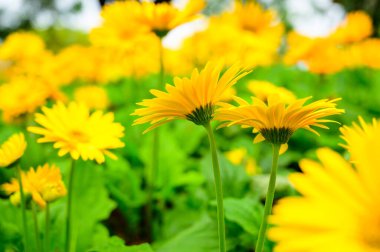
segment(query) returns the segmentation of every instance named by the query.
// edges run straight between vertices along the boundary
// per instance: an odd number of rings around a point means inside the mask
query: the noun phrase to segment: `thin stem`
[[[164,50],[162,42],[162,40],[160,37],[159,42],[159,59],[160,63],[159,82],[159,87],[161,88],[163,87],[165,83],[164,82],[165,71],[164,66]]]
[[[37,251],[42,251],[41,248],[41,242],[40,238],[38,222],[37,215],[37,211],[35,203],[32,203],[32,212],[34,224],[35,237],[36,241],[36,245]]]
[[[217,204],[218,227],[220,252],[226,252],[225,229],[224,211],[223,200],[223,195],[222,182],[220,172],[219,163],[217,155],[216,146],[214,135],[211,127],[210,122],[204,126],[208,134],[210,146],[212,157],[213,169],[215,184],[215,188]]]
[[[21,203],[22,220],[23,224],[24,240],[25,252],[28,252],[29,250],[29,243],[27,227],[26,208],[26,204],[24,190],[22,180],[22,172],[20,166],[17,167],[18,180],[20,189]]]
[[[150,173],[149,171],[147,175],[148,191],[148,195],[146,211],[146,221],[148,234],[148,241],[153,241],[154,235],[152,222],[153,216],[153,210],[154,190],[155,186],[154,182],[158,173],[159,165],[159,140],[160,138],[159,129],[155,129],[153,134],[152,157],[152,161]],[[160,37],[159,42],[159,60],[160,66],[159,79],[158,88],[164,87],[164,62],[163,49],[162,40]]]
[[[269,183],[265,204],[264,211],[264,216],[263,216],[258,236],[258,239],[257,239],[255,252],[262,252],[263,250],[268,222],[268,217],[271,213],[274,197],[275,191],[276,179],[278,163],[280,144],[274,144],[272,145],[273,149],[273,155],[272,166]]]
[[[50,251],[50,239],[49,235],[50,223],[50,209],[48,201],[45,208],[45,228],[44,243],[45,251],[48,252]]]
[[[66,228],[66,252],[70,252],[71,250],[71,230],[72,218],[71,220],[72,199],[73,183],[75,167],[75,162],[72,158],[72,161],[69,172],[68,189],[67,209]]]

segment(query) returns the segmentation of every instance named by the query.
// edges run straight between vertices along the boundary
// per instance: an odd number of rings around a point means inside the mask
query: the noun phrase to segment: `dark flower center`
[[[289,128],[282,127],[280,128],[265,128],[260,130],[260,132],[266,140],[273,144],[285,144],[287,143],[294,132],[293,130]]]
[[[214,111],[214,107],[210,104],[205,105],[207,106],[197,108],[189,114],[187,115],[186,116],[187,119],[198,125],[205,125],[210,122],[213,118]]]

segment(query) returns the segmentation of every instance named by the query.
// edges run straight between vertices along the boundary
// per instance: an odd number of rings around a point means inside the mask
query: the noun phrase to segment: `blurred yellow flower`
[[[374,38],[372,39],[368,39],[360,43],[359,50],[361,51],[362,63],[364,65],[372,68],[379,69],[380,69],[380,56],[379,52],[380,44],[380,39],[376,39]]]
[[[337,29],[330,35],[332,39],[338,43],[350,43],[362,41],[363,39],[367,38],[372,35],[373,31],[372,21],[370,16],[366,13],[362,11],[358,11],[354,12],[348,13],[343,23],[339,25]]]
[[[107,47],[115,47],[132,48],[135,43],[134,39],[140,35],[149,31],[148,27],[138,24],[136,17],[141,14],[141,4],[137,1],[116,1],[111,4],[105,5],[101,12],[101,14],[103,21],[101,25],[90,31],[89,37],[91,42],[95,45]]]
[[[348,64],[350,59],[347,59],[344,54],[345,53],[345,49],[338,47],[334,42],[334,41],[328,38],[310,38],[302,35],[295,32],[290,32],[287,37],[288,45],[288,49],[284,57],[284,63],[290,65],[301,63],[305,64],[310,72],[324,74],[334,73],[341,70]]]
[[[253,80],[249,82],[248,83],[248,87],[249,91],[253,94],[259,99],[265,102],[267,102],[269,97],[271,96],[275,96],[279,99],[285,103],[290,103],[295,101],[296,100],[296,96],[289,90],[283,87],[279,87],[270,82],[266,81],[263,81]]]
[[[174,86],[167,84],[166,87],[167,92],[156,90],[151,90],[151,93],[156,97],[151,99],[146,99],[138,104],[145,108],[136,109],[132,115],[140,116],[140,118],[136,119],[133,125],[148,123],[153,124],[145,132],[149,131],[163,124],[176,119],[186,119],[198,125],[203,125],[208,123],[213,119],[215,106],[221,99],[226,91],[234,85],[237,81],[248,73],[238,64],[231,66],[221,75],[223,68],[223,63],[208,63],[200,73],[198,69],[194,69],[190,78],[174,78]]]
[[[190,0],[184,9],[178,9],[173,5],[165,2],[163,3],[128,1],[121,2],[117,1],[111,4],[106,5],[102,11],[103,22],[100,27],[93,29],[90,34],[90,38],[91,42],[97,45],[103,46],[120,47],[133,49],[133,48],[140,36],[152,32],[159,36],[163,36],[176,27],[197,17],[197,15],[203,8],[205,4],[203,0]]]
[[[283,25],[277,20],[277,16],[275,12],[271,10],[266,10],[256,3],[249,3],[242,5],[236,1],[233,12],[226,12],[218,16],[214,16],[210,17],[208,26],[205,30],[197,32],[191,37],[185,40],[183,44],[182,50],[188,54],[188,58],[193,59],[194,64],[202,65],[208,60],[213,60],[223,58],[228,66],[237,61],[243,62],[241,63],[250,67],[258,65],[267,65],[271,64],[277,59],[278,53],[278,49],[281,43],[284,30]]]
[[[165,36],[169,31],[175,28],[180,25],[190,21],[196,18],[205,5],[205,2],[202,0],[189,0],[187,4],[184,9],[178,9],[173,5],[169,3],[165,2],[160,3],[146,2],[141,2],[141,11],[140,16],[136,17],[140,25],[148,27],[159,37]]]
[[[108,150],[112,149],[124,147],[124,144],[120,139],[123,135],[124,128],[121,124],[113,122],[114,118],[113,112],[105,114],[101,111],[97,111],[91,114],[88,108],[83,104],[72,102],[66,107],[63,103],[59,102],[51,108],[42,107],[43,114],[39,113],[35,114],[35,121],[42,126],[36,126],[28,127],[28,131],[43,136],[37,140],[40,143],[54,142],[54,147],[59,149],[58,156],[65,156],[68,152],[75,161],[81,157],[84,160],[96,160],[97,163],[103,163],[106,155],[116,160],[115,155]]]
[[[254,131],[259,133],[253,142],[259,142],[265,140],[273,144],[282,144],[284,149],[288,141],[294,132],[299,129],[303,128],[319,135],[311,126],[323,128],[329,128],[321,123],[330,122],[336,122],[331,120],[321,119],[327,116],[340,114],[345,111],[336,108],[336,103],[339,99],[330,100],[324,99],[305,105],[303,104],[312,97],[297,100],[289,104],[283,102],[270,95],[267,103],[252,96],[253,105],[240,98],[236,98],[240,106],[236,107],[229,104],[224,104],[223,107],[217,110],[215,120],[227,121],[221,126],[241,125],[244,127],[253,127]]]
[[[225,153],[226,158],[233,164],[236,165],[243,165],[247,174],[251,176],[257,173],[256,163],[254,159],[248,156],[246,148],[242,147],[243,148],[239,148],[233,149]]]
[[[41,37],[33,33],[29,32],[15,32],[10,34],[0,46],[0,60],[15,61],[20,61],[28,59],[41,57],[41,54],[45,53],[45,44]]]
[[[243,147],[239,148],[237,148],[232,150],[225,153],[226,157],[232,164],[237,165],[241,164],[244,158],[247,154],[247,149]]]
[[[97,86],[84,86],[77,88],[74,92],[74,100],[80,103],[84,103],[88,108],[93,109],[104,109],[108,107],[109,103],[108,95],[105,89],[101,87]]]
[[[33,200],[41,207],[43,208],[46,206],[47,202],[51,202],[62,197],[66,195],[67,191],[65,186],[62,180],[60,170],[57,166],[45,164],[44,166],[38,166],[36,170],[32,168],[27,172],[21,172],[23,189],[25,194],[31,196]],[[14,205],[18,205],[20,202],[20,188],[19,183],[17,179],[12,179],[10,183],[3,184],[2,187],[8,195],[11,195],[11,201]]]
[[[34,112],[38,108],[43,105],[44,105],[47,99],[53,96],[54,92],[52,87],[42,80],[38,78],[25,76],[17,76],[12,79],[7,83],[0,85],[0,110],[4,113],[2,114],[4,121],[9,122],[14,120],[21,115]]]
[[[336,152],[328,149],[318,149],[317,155],[321,163],[310,160],[301,160],[300,166],[303,173],[291,174],[289,178],[295,188],[302,196],[295,196],[282,199],[275,207],[273,213],[269,220],[275,226],[270,229],[268,235],[270,239],[277,243],[273,251],[280,252],[298,251],[313,252],[338,251],[375,252],[379,251],[380,238],[379,213],[380,203],[378,182],[380,178],[380,172],[378,168],[378,162],[379,150],[370,145],[360,151],[366,158],[370,158],[367,163],[356,162],[354,167]],[[373,155],[365,155],[367,150]]]
[[[24,153],[27,146],[24,135],[23,133],[16,133],[18,134],[13,134],[10,138],[3,143],[0,148],[0,167],[6,167],[12,164],[18,160]]]
[[[300,63],[304,64],[310,72],[321,74],[328,74],[337,72],[345,68],[350,68],[365,65],[374,66],[378,65],[379,60],[376,53],[373,53],[379,49],[377,43],[365,43],[373,32],[372,22],[370,17],[364,12],[358,11],[356,12],[348,13],[345,20],[338,26],[336,30],[326,36],[313,38],[301,35],[295,32],[289,32],[287,40],[288,49],[284,57],[284,63],[290,65]],[[367,49],[370,54],[366,53]]]

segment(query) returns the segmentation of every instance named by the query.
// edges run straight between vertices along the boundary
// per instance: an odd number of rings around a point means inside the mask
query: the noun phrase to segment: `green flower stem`
[[[68,252],[72,251],[71,244],[71,228],[72,220],[71,216],[72,206],[72,199],[73,183],[75,167],[75,162],[72,158],[72,162],[69,170],[68,189],[67,207],[66,228],[66,250],[64,251]]]
[[[29,250],[29,243],[27,227],[26,207],[25,195],[24,193],[22,180],[21,169],[19,165],[17,168],[18,181],[20,186],[21,208],[22,216],[23,227],[24,237],[24,240],[25,252],[28,252]]]
[[[152,223],[153,219],[153,210],[154,192],[155,186],[154,182],[158,173],[159,165],[159,144],[160,136],[159,129],[155,129],[153,134],[152,155],[152,160],[151,169],[152,170],[148,171],[147,178],[148,196],[147,196],[146,219],[147,235],[148,241],[153,241],[154,237],[153,227]],[[163,50],[162,39],[160,36],[159,41],[159,60],[160,66],[158,88],[164,87],[164,61]]]
[[[217,155],[216,145],[214,135],[211,127],[210,122],[204,125],[204,126],[208,134],[210,146],[212,157],[213,169],[215,184],[215,188],[217,204],[218,229],[219,237],[219,242],[220,252],[226,252],[225,224],[224,215],[223,196],[223,192],[221,176],[220,172],[219,163]]]
[[[50,250],[50,239],[49,235],[50,223],[50,207],[48,201],[45,208],[45,228],[44,243],[44,247],[46,252],[49,252]]]
[[[277,170],[278,164],[279,152],[281,144],[272,144],[273,150],[273,156],[271,173],[269,183],[265,204],[264,211],[264,216],[263,216],[258,236],[258,239],[257,239],[255,252],[262,252],[263,250],[265,240],[267,225],[268,227],[268,217],[271,213],[274,198],[276,181]]]
[[[37,215],[37,209],[36,204],[32,202],[32,212],[34,224],[35,237],[36,241],[36,245],[37,251],[42,251],[41,248],[41,243],[39,229]]]

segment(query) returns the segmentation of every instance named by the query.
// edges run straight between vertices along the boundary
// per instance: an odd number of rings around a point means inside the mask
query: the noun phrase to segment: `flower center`
[[[287,143],[294,132],[293,130],[289,128],[282,127],[280,128],[264,128],[260,130],[260,132],[264,138],[268,141],[273,144],[285,144]]]
[[[70,133],[70,135],[71,137],[79,142],[84,143],[88,143],[90,139],[89,138],[87,134],[81,131],[77,130],[72,130]]]
[[[186,116],[187,119],[198,125],[205,125],[210,122],[213,118],[214,108],[211,104],[207,104],[206,106],[197,108],[189,114],[187,115]]]
[[[377,250],[378,248],[380,251],[380,215],[374,216],[376,217],[371,216],[372,218],[368,218],[365,220],[361,230],[361,237],[365,244],[368,246]]]

